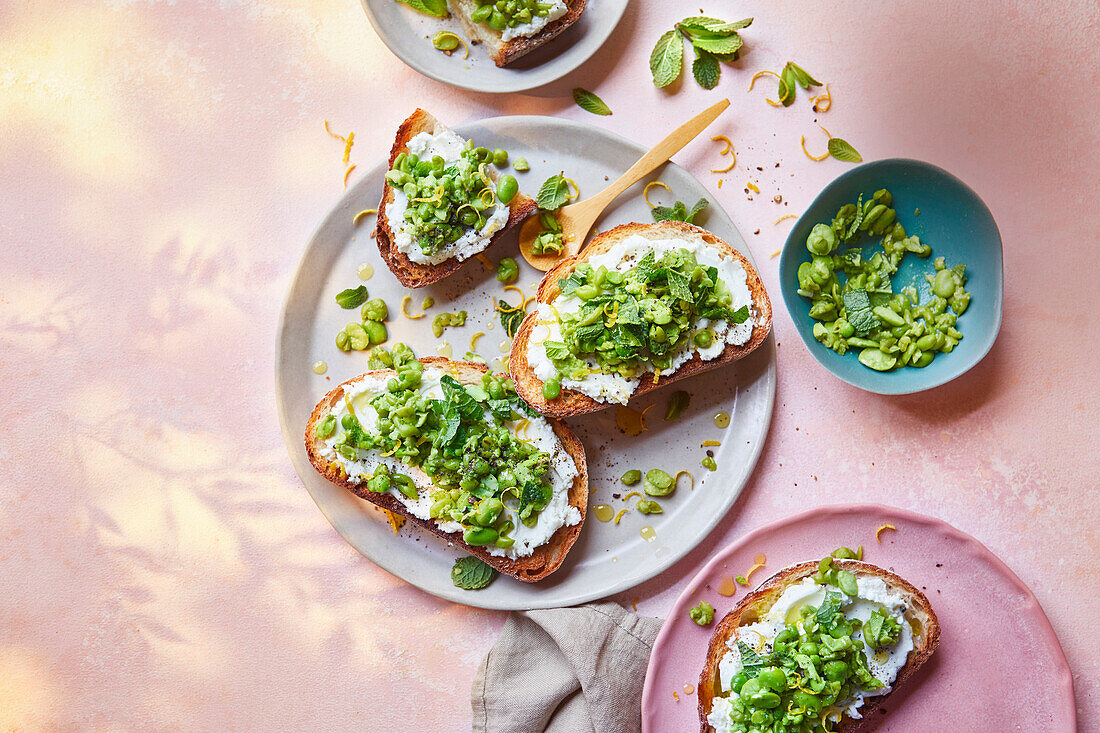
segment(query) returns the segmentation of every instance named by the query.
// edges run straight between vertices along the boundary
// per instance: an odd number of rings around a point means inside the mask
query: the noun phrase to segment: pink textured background
[[[797,213],[844,164],[809,162],[797,148],[802,132],[821,148],[807,103],[782,111],[745,92],[750,74],[792,58],[833,85],[834,106],[820,121],[871,159],[899,155],[926,159],[962,177],[986,199],[1005,237],[1005,323],[993,352],[965,378],[929,394],[888,399],[860,392],[824,374],[798,341],[781,305],[775,314],[780,366],[775,420],[760,465],[741,499],[703,546],[658,578],[618,600],[659,616],[713,550],[767,520],[817,504],[856,500],[888,503],[941,517],[982,540],[1030,585],[1049,614],[1074,670],[1082,729],[1100,728],[1100,584],[1094,571],[1098,548],[1096,272],[1100,131],[1094,109],[1100,59],[1098,6],[1090,0],[1045,7],[1024,3],[702,3],[711,15],[756,17],[743,61],[710,93],[689,82],[663,93],[649,83],[646,58],[655,38],[683,13],[677,3],[635,0],[616,35],[576,76],[533,94],[496,97],[455,91],[411,72],[379,43],[356,0],[8,2],[0,5],[0,365],[5,420],[0,435],[0,730],[190,730],[336,728],[466,730],[470,678],[505,617],[436,601],[372,566],[339,538],[304,492],[286,457],[274,412],[272,363],[278,308],[293,266],[311,230],[341,193],[340,145],[321,132],[321,119],[357,133],[353,160],[365,166],[383,156],[397,122],[417,103],[451,122],[504,113],[539,113],[585,119],[646,143],[723,93],[734,103],[719,125],[736,143],[740,166],[718,191],[712,142],[699,140],[676,159],[703,179],[749,240],[767,285],[777,295],[775,251],[790,224],[771,224],[782,213]],[[573,106],[568,91],[579,83],[598,92],[616,112],[611,118],[590,117]],[[750,202],[742,190],[747,177],[763,192]]]

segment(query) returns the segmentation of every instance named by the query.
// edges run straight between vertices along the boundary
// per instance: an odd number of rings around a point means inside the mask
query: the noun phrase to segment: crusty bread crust
[[[498,67],[504,67],[550,41],[576,22],[585,10],[586,0],[567,0],[569,8],[563,16],[545,26],[539,33],[533,36],[516,38],[507,42],[503,41],[502,32],[496,31],[483,24],[472,21],[469,16],[479,6],[472,0],[449,0],[451,8],[466,33],[471,39],[484,45],[490,57]]]
[[[940,642],[940,624],[926,596],[912,584],[892,572],[871,564],[854,560],[834,560],[835,565],[857,576],[876,576],[882,578],[890,589],[897,591],[907,600],[904,616],[906,620],[919,626],[919,633],[914,630],[914,648],[897,674],[891,693],[868,698],[860,709],[862,720],[843,716],[837,729],[838,733],[856,733],[873,722],[872,713],[931,657]],[[713,699],[719,688],[719,662],[728,649],[727,644],[738,627],[757,621],[775,604],[786,588],[817,572],[818,561],[808,561],[785,568],[767,580],[741,600],[717,625],[712,635],[698,687],[698,708],[702,733],[714,732],[707,722]]]
[[[385,182],[376,220],[375,238],[382,258],[401,284],[410,288],[420,288],[438,281],[456,272],[466,262],[452,258],[435,265],[422,264],[414,262],[396,248],[394,234],[387,216],[387,206],[394,201],[393,188]],[[398,155],[405,150],[409,141],[420,132],[437,133],[447,128],[423,109],[418,108],[399,126],[389,157],[389,165],[391,169]],[[533,199],[522,193],[517,193],[509,206],[509,217],[504,227],[492,236],[485,249],[497,243],[511,229],[520,223],[538,208]],[[490,168],[490,176],[495,180],[497,176],[496,171]]]
[[[532,555],[520,559],[489,555],[485,548],[469,546],[462,539],[461,534],[442,532],[434,521],[421,519],[413,515],[400,500],[388,493],[380,494],[368,491],[364,483],[357,484],[349,480],[337,464],[327,461],[318,454],[323,442],[315,437],[315,427],[344,396],[344,388],[369,375],[392,374],[392,370],[378,370],[366,373],[342,383],[325,395],[313,411],[305,429],[305,444],[308,456],[315,469],[331,482],[346,489],[365,500],[399,515],[482,560],[499,571],[525,582],[535,582],[543,579],[559,568],[579,535],[586,515],[588,493],[588,478],[584,448],[574,433],[560,421],[550,420],[550,425],[577,468],[578,474],[569,490],[569,503],[580,510],[581,522],[559,528],[544,545],[537,547]],[[423,364],[446,367],[461,384],[478,384],[488,367],[477,363],[453,361],[438,357],[425,357],[418,360]]]
[[[580,263],[607,251],[628,237],[636,234],[652,239],[675,237],[690,240],[700,240],[727,256],[735,257],[744,268],[752,302],[753,331],[749,340],[743,345],[728,345],[718,358],[705,361],[696,354],[674,372],[655,381],[652,373],[644,373],[632,399],[664,386],[743,358],[762,344],[771,329],[772,311],[770,300],[758,273],[743,255],[719,237],[697,226],[680,222],[667,221],[654,224],[636,223],[621,225],[599,235],[579,254],[558,264],[545,275],[539,286],[536,303],[550,303],[560,294],[559,279],[567,278]],[[563,388],[559,397],[548,402],[542,395],[543,382],[534,374],[527,360],[527,343],[536,324],[537,312],[532,312],[526,316],[516,334],[509,356],[509,369],[517,391],[523,399],[542,414],[555,417],[563,417],[593,412],[609,407],[614,403],[601,402],[579,392]]]

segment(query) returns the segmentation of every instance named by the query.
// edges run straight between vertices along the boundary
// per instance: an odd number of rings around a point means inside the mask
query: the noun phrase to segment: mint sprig
[[[492,568],[477,558],[469,556],[456,559],[450,575],[453,583],[458,588],[469,590],[480,590],[486,587],[495,579],[496,573]]]
[[[712,89],[717,85],[721,70],[718,62],[730,63],[737,59],[743,43],[738,31],[751,25],[753,18],[733,22],[702,16],[687,17],[660,37],[650,56],[650,66],[654,85],[659,88],[669,86],[683,74],[683,41],[690,43],[695,51],[696,57],[692,65],[692,74],[704,89]]]
[[[592,92],[578,87],[573,90],[573,98],[576,104],[584,110],[594,114],[606,116],[612,114],[611,109],[602,99]]]

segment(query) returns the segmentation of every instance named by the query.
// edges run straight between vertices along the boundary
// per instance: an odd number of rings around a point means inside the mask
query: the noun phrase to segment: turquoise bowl
[[[851,169],[826,186],[794,226],[783,247],[779,266],[782,298],[800,336],[814,358],[835,376],[861,389],[880,394],[908,394],[937,387],[967,372],[989,352],[998,334],[1002,317],[1003,285],[1003,257],[1001,236],[989,209],[972,189],[948,172],[925,162],[900,158],[870,162]],[[801,263],[811,258],[804,242],[815,223],[831,222],[838,209],[863,194],[864,200],[881,187],[890,190],[897,217],[909,234],[916,234],[933,249],[927,260],[908,254],[893,279],[895,292],[908,285],[915,285],[923,303],[931,296],[924,275],[935,271],[931,260],[943,256],[949,267],[964,262],[967,266],[967,289],[972,295],[971,303],[956,325],[965,336],[950,354],[940,354],[925,368],[904,367],[891,372],[877,372],[860,364],[857,349],[840,356],[817,341],[812,334],[813,320],[809,315],[810,300],[798,295],[797,270]],[[882,251],[877,244],[864,247],[864,252]]]

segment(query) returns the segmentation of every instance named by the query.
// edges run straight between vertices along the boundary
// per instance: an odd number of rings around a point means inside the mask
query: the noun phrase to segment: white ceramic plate
[[[411,321],[398,312],[404,290],[385,266],[370,235],[375,219],[370,215],[356,227],[351,223],[357,211],[378,206],[386,164],[378,163],[349,190],[316,231],[295,274],[283,310],[277,343],[276,388],[281,427],[295,468],[325,516],[348,542],[381,567],[434,595],[469,605],[499,609],[523,609],[574,605],[620,592],[659,574],[698,545],[731,507],[756,463],[771,420],[775,389],[775,350],[773,336],[746,359],[645,396],[631,406],[640,410],[655,405],[648,415],[649,430],[636,437],[625,436],[616,426],[614,408],[568,421],[586,445],[591,491],[585,527],[562,567],[544,581],[532,585],[501,576],[483,591],[465,591],[452,586],[449,570],[461,551],[409,525],[395,536],[379,510],[319,476],[309,462],[303,446],[304,426],[314,406],[331,387],[368,369],[364,352],[341,353],[334,344],[335,335],[359,313],[338,308],[334,294],[358,284],[357,266],[371,262],[376,274],[366,283],[372,297],[383,297],[391,308],[390,337],[410,344],[419,356],[436,354],[439,343],[429,328],[432,313],[465,309],[469,314],[467,325],[444,333],[456,359],[464,356],[473,333],[484,332],[477,349],[497,371],[507,371],[502,359],[508,343],[491,300],[504,294],[493,273],[474,258],[452,278],[413,292],[413,313],[427,294],[436,300],[426,319]],[[596,193],[645,153],[641,146],[601,129],[580,123],[543,117],[502,117],[457,127],[458,133],[488,147],[502,147],[529,160],[532,171],[517,175],[522,189],[532,193],[547,176],[562,171],[576,180],[583,196]],[[677,492],[661,501],[665,513],[646,516],[631,510],[617,524],[598,521],[592,506],[610,504],[616,512],[637,502],[613,498],[629,491],[617,479],[626,469],[690,470],[698,480],[693,491],[684,477]],[[596,225],[601,230],[622,223],[651,220],[640,183],[623,195]],[[670,164],[653,176],[668,184],[679,198],[691,202],[708,195],[702,185],[683,169]],[[508,255],[521,262],[520,289],[532,295],[541,275],[521,261],[514,233],[486,253],[494,263]],[[726,214],[713,204],[700,222],[752,259],[744,241]],[[692,394],[689,410],[673,423],[661,419],[669,396],[677,388]],[[712,473],[700,467],[703,440],[721,440],[714,452],[719,471]],[[711,418],[721,410],[733,416],[729,429],[718,429]],[[321,359],[330,365],[325,376],[314,375],[312,364]],[[647,542],[640,534],[643,527],[653,527],[657,538]]]
[[[589,59],[602,45],[614,30],[625,10],[629,0],[589,0],[579,20],[554,39],[504,68],[497,68],[482,46],[471,46],[469,59],[461,59],[461,52],[448,56],[433,47],[431,39],[439,30],[450,30],[469,40],[454,17],[442,20],[420,13],[395,0],[362,0],[367,16],[378,34],[391,51],[412,68],[429,77],[456,87],[489,93],[507,93],[533,89],[561,78]]]

